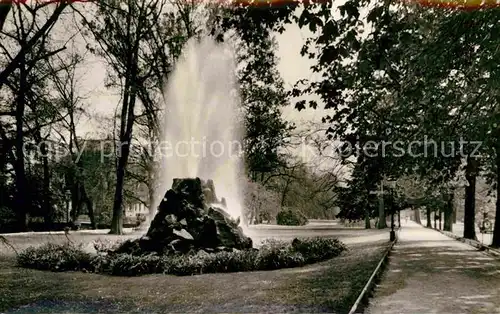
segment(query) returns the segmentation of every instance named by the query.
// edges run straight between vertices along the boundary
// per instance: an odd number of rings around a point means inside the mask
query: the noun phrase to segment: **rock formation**
[[[239,220],[235,221],[222,207],[226,207],[224,198],[219,201],[216,196],[214,184],[212,180],[204,182],[198,178],[187,178],[185,179],[174,179],[172,189],[168,190],[160,204],[157,213],[152,222],[146,235],[139,239],[126,241],[115,253],[128,253],[136,255],[154,252],[161,254],[184,253],[194,250],[204,250],[208,252],[237,249],[252,249],[252,240],[244,235],[242,229],[238,226]]]

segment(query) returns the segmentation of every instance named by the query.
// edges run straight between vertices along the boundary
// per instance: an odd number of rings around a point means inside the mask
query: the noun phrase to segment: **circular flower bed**
[[[98,253],[88,253],[80,246],[68,243],[62,245],[48,244],[37,247],[31,247],[20,253],[17,257],[17,262],[20,267],[56,271],[82,271],[124,276],[135,276],[147,274],[158,273],[177,275],[193,275],[207,273],[252,271],[261,270],[273,270],[283,268],[298,267],[332,258],[337,256],[347,249],[345,245],[337,239],[325,238],[307,238],[305,239],[295,239],[291,242],[268,240],[258,249],[233,250],[210,253],[202,250],[185,254],[162,255],[154,254],[140,255],[140,256],[123,253],[115,253],[95,244]]]

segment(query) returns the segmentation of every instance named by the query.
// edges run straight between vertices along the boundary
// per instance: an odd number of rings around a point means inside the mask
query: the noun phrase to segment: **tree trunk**
[[[468,184],[465,188],[464,220],[464,238],[469,239],[476,240],[475,227],[475,202],[476,184],[476,180],[478,169],[478,164],[477,160],[472,157],[468,156],[465,174]]]
[[[128,107],[126,129],[124,135],[120,137],[120,141],[119,145],[121,149],[119,153],[117,169],[117,178],[114,198],[113,211],[113,215],[110,234],[123,234],[123,191],[125,180],[126,167],[128,162],[128,158],[130,153],[130,148],[132,136],[132,129],[135,117],[134,115],[135,99],[135,93],[133,90]]]
[[[494,227],[493,232],[493,238],[491,246],[496,247],[500,247],[500,147],[497,147],[496,152],[496,210]]]
[[[282,193],[281,201],[280,206],[282,210],[285,205],[286,201],[286,197],[288,193],[290,183],[291,179],[289,178],[287,178],[286,181],[285,186]]]
[[[447,231],[452,232],[454,207],[453,205],[454,203],[453,193],[449,193],[448,198],[446,203],[446,207],[444,211],[444,231]]]
[[[43,209],[45,216],[45,223],[50,230],[52,229],[53,225],[54,216],[53,205],[51,201],[50,180],[50,176],[49,163],[47,153],[46,145],[42,142],[42,149],[41,149],[43,156],[43,205]]]
[[[426,223],[427,221],[426,227],[428,228],[432,228],[431,219],[431,211],[429,207],[426,207]]]
[[[117,180],[114,197],[113,212],[110,234],[115,234],[119,235],[123,234],[123,191],[125,176],[125,172],[126,160],[122,154],[119,158],[117,170]],[[128,147],[128,144],[123,145]]]
[[[25,96],[27,75],[25,66],[25,56],[22,55],[19,67],[20,71],[20,81],[18,94],[17,96],[16,111],[15,115],[16,119],[16,139],[15,143],[16,153],[16,157],[14,162],[15,180],[16,189],[15,200],[17,217],[18,231],[27,231],[27,216],[29,200],[29,194],[27,193],[27,185],[25,165],[23,120],[25,109]]]
[[[413,210],[415,217],[415,222],[419,224],[421,224],[420,210],[421,209],[417,208]]]
[[[451,227],[453,226],[452,222],[452,217],[451,212],[445,211],[444,216],[444,231],[447,231],[452,232],[453,228]]]
[[[439,214],[439,230],[442,230],[442,212],[440,209]]]
[[[42,209],[44,218],[44,222],[47,230],[52,230],[53,226],[53,208],[51,199],[50,182],[50,171],[49,166],[48,151],[47,146],[44,140],[41,135],[41,131],[39,125],[37,125],[37,130],[34,135],[37,145],[39,145],[42,160],[43,170],[43,182]]]
[[[365,213],[365,229],[371,229],[370,216],[368,208],[368,206],[366,206]]]
[[[144,223],[148,225],[153,219],[156,213],[155,202],[157,190],[157,169],[154,156],[156,156],[156,146],[152,139],[158,139],[157,133],[155,132],[156,128],[152,130],[150,127],[149,132],[149,137],[151,141],[150,145],[151,155],[149,162],[150,162],[147,184],[148,184],[148,203],[149,213],[147,218]],[[151,124],[157,125],[154,120]]]
[[[399,210],[398,213],[398,225],[400,229],[401,227],[401,210]]]
[[[146,220],[147,222],[151,221],[156,213],[156,208],[154,207],[155,195],[155,189],[152,187],[151,186],[148,190],[149,196],[148,194],[149,212],[149,216]]]
[[[82,202],[81,201],[81,191],[79,187],[79,183],[77,182],[78,181],[74,182],[72,187],[71,190],[71,222],[74,224],[78,218],[79,214],[80,216]]]
[[[250,214],[248,220],[248,225],[252,225],[254,224],[257,208],[256,202],[255,204],[254,202],[252,209],[250,210]]]
[[[126,168],[130,152],[130,148],[132,137],[133,126],[135,119],[135,107],[137,92],[136,84],[138,69],[138,40],[128,56],[127,68],[130,70],[125,80],[124,93],[122,103],[120,134],[118,146],[118,162],[116,172],[116,183],[113,208],[113,215],[110,234],[123,234],[123,191],[125,179]]]
[[[385,212],[384,205],[383,195],[380,195],[379,198],[379,216],[377,228],[379,229],[383,229],[387,227],[386,218]]]
[[[22,232],[27,230],[28,217],[27,212],[27,208],[28,204],[24,198],[27,194],[23,191],[26,191],[26,186],[25,173],[22,169],[24,168],[24,162],[17,162],[17,167],[15,184],[16,184],[15,204],[16,204],[17,231]]]
[[[89,219],[90,217],[91,227],[92,229],[96,229],[97,228],[95,219],[94,208],[92,200],[89,197],[86,191],[84,184],[82,182],[81,187],[81,191],[82,199],[86,206],[88,211]]]

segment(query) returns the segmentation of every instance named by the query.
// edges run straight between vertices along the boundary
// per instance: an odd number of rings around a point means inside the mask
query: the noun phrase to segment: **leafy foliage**
[[[248,224],[258,224],[264,221],[273,221],[278,213],[280,206],[280,197],[278,193],[270,189],[268,189],[260,183],[249,180],[240,183],[244,192],[243,196],[244,200],[245,215],[244,216],[244,222],[248,222]]]
[[[49,244],[39,247],[30,247],[18,255],[18,264],[23,267],[54,271],[77,270],[91,271],[113,275],[126,276],[135,276],[154,273],[162,273],[182,276],[207,273],[270,270],[283,268],[298,267],[332,258],[338,256],[348,248],[337,239],[329,238],[307,238],[305,239],[296,239],[292,242],[276,241],[267,241],[258,249],[227,252],[209,253],[202,251],[184,255],[167,255],[163,256],[153,255],[135,256],[128,254],[121,254],[105,253],[101,250],[95,256],[84,252],[81,247],[71,244],[57,245]],[[108,244],[100,248],[109,247]]]
[[[240,45],[239,63],[244,65],[239,72],[240,94],[244,112],[245,139],[244,145],[247,170],[255,182],[260,175],[273,172],[283,162],[278,151],[285,146],[294,126],[284,119],[282,115],[282,108],[288,104],[288,98],[284,88],[284,83],[277,69],[278,61],[275,54],[276,48],[276,43],[271,35],[261,38],[257,41],[247,42],[243,41]]]
[[[305,264],[313,263],[316,261],[323,260],[336,256],[342,252],[345,248],[338,240],[329,238],[316,238],[313,240],[309,240],[293,239],[292,244],[293,250],[301,254],[305,259]]]
[[[90,269],[91,255],[83,251],[81,247],[70,243],[58,244],[47,243],[39,247],[31,247],[19,253],[17,260],[20,267],[33,268],[42,270],[61,271],[88,270]]]
[[[246,169],[252,180],[262,182],[265,175],[272,173],[284,162],[279,150],[288,145],[287,141],[294,126],[283,118],[281,109],[289,103],[288,94],[285,90],[283,81],[277,68],[278,64],[278,59],[276,55],[277,45],[273,32],[283,32],[285,23],[291,23],[293,9],[296,5],[278,7],[274,6],[264,9],[260,9],[250,6],[240,6],[236,5],[222,8],[214,13],[211,33],[220,41],[225,40],[230,36],[237,47],[237,52],[239,68],[238,75],[243,113],[241,122],[245,128],[244,148]]]
[[[307,217],[299,211],[295,210],[295,211],[290,209],[286,209],[281,211],[280,211],[276,217],[276,222],[279,226],[280,225],[299,226],[307,224]]]
[[[489,88],[497,83],[497,67],[490,62],[499,54],[493,47],[498,46],[499,36],[490,32],[498,27],[498,10],[478,10],[471,12],[431,9],[385,1],[371,4],[363,0],[350,0],[339,6],[340,16],[332,14],[332,4],[317,4],[307,7],[298,19],[299,26],[310,28],[314,33],[303,47],[302,54],[316,61],[313,71],[322,75],[316,82],[301,81],[292,92],[294,96],[314,94],[319,96],[326,109],[334,109],[334,114],[327,116],[322,120],[330,126],[328,132],[331,138],[347,143],[352,147],[362,148],[369,140],[379,144],[374,157],[351,154],[344,162],[355,164],[348,189],[341,192],[350,197],[344,202],[342,216],[355,218],[370,215],[374,210],[366,208],[373,200],[369,193],[384,175],[394,179],[407,175],[416,175],[429,181],[433,189],[446,185],[455,178],[463,166],[462,159],[472,153],[473,146],[463,147],[459,143],[462,138],[468,141],[482,140],[483,144],[478,152],[487,159],[481,159],[490,177],[498,177],[494,166],[498,150],[498,119],[498,104],[492,95],[496,93]],[[428,155],[429,146],[424,145],[398,156],[390,149],[384,153],[380,149],[380,144],[401,142],[408,145],[414,141],[420,142],[429,137],[437,146],[437,153]],[[306,100],[296,102],[297,110],[305,109]],[[470,183],[478,173],[469,173]],[[449,155],[449,146],[454,147],[455,154]],[[309,107],[316,108],[316,102],[310,102]],[[446,153],[442,147],[443,143],[448,144]],[[366,18],[359,13],[367,10]],[[475,193],[469,187],[469,194]]]

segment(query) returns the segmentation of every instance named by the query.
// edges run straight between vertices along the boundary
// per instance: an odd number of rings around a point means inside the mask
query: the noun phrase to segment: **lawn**
[[[78,313],[85,312],[130,312],[134,313],[153,312],[306,312],[330,312],[345,313],[355,301],[388,245],[388,241],[377,241],[368,243],[349,245],[349,250],[338,257],[321,263],[299,268],[243,273],[210,274],[185,277],[161,275],[151,275],[139,277],[113,277],[104,275],[76,272],[56,273],[17,268],[13,257],[4,255],[0,259],[0,311],[25,313],[54,312]]]

